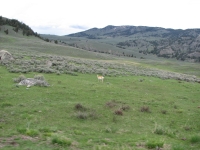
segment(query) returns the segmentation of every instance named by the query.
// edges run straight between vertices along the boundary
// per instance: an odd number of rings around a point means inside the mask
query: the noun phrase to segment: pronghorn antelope
[[[97,75],[98,81],[102,80],[101,81],[103,82],[104,77],[102,76]]]

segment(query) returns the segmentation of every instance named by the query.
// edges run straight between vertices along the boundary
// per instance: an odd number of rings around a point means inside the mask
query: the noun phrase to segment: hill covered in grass
[[[125,50],[115,46],[122,38],[126,39],[126,37],[118,37],[118,41],[115,41],[102,38],[100,43],[94,39],[89,39],[85,37],[56,36],[44,35],[44,40],[34,35],[23,35],[22,29],[15,33],[12,26],[8,24],[0,25],[1,29],[9,29],[9,34],[5,34],[4,30],[0,30],[0,48],[9,51],[15,60],[9,61],[0,59],[0,149],[7,150],[12,150],[31,149],[35,150],[42,149],[48,150],[57,149],[84,150],[105,149],[110,150],[125,149],[148,150],[152,149],[173,150],[200,150],[200,123],[199,119],[200,108],[199,103],[200,83],[200,65],[197,63],[179,61],[172,59],[159,58],[150,54],[146,55],[135,51],[136,58],[122,55]],[[43,87],[40,83],[30,87],[22,86],[18,84],[22,79],[40,77],[49,85]],[[96,74],[100,74],[104,76],[104,82],[98,82]],[[82,49],[78,44],[79,41],[82,46],[89,46]],[[96,50],[102,49],[101,54]],[[70,43],[76,43],[77,45],[70,45]],[[106,51],[109,46],[109,54]],[[111,54],[116,51],[118,54]]]
[[[23,36],[25,36],[23,35],[29,36],[33,35],[40,38],[39,34],[35,33],[29,26],[24,23],[20,22],[19,21],[15,19],[11,19],[5,18],[1,16],[0,17],[0,30],[2,30],[7,34],[9,34],[13,30],[15,33],[22,32]],[[12,30],[8,29],[9,28],[4,28],[4,25],[11,26],[12,26]]]
[[[144,58],[151,54],[155,55],[159,57],[172,58],[182,61],[190,61],[200,63],[200,29],[188,29],[184,30],[178,29],[177,30],[173,29],[168,29],[156,27],[136,26],[111,26],[111,25],[103,28],[97,29],[99,28],[94,28],[81,32],[61,37],[63,38],[57,37],[48,37],[54,39],[59,39],[63,41],[72,46],[81,48],[86,50],[99,52],[102,53],[107,53],[120,56],[135,57],[140,57]],[[41,35],[45,37],[47,35]],[[103,49],[99,47],[105,47]]]

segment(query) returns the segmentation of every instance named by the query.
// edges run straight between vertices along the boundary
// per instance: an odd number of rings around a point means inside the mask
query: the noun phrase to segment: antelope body
[[[101,76],[97,75],[98,81],[102,81],[103,83],[104,78],[105,77]]]

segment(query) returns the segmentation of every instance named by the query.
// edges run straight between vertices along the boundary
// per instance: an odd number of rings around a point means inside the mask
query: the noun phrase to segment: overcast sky
[[[119,26],[124,25],[143,26],[160,27],[177,29],[200,28],[199,12],[200,8],[200,0],[0,0],[0,16],[2,16],[11,19],[16,19],[26,24],[33,29],[36,33],[46,34],[65,35],[82,31],[95,27],[102,28],[108,25],[112,25]]]

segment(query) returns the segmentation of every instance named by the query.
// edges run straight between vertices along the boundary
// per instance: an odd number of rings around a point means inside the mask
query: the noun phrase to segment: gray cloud
[[[88,29],[88,27],[79,25],[71,25],[70,28],[79,29],[84,30]]]

